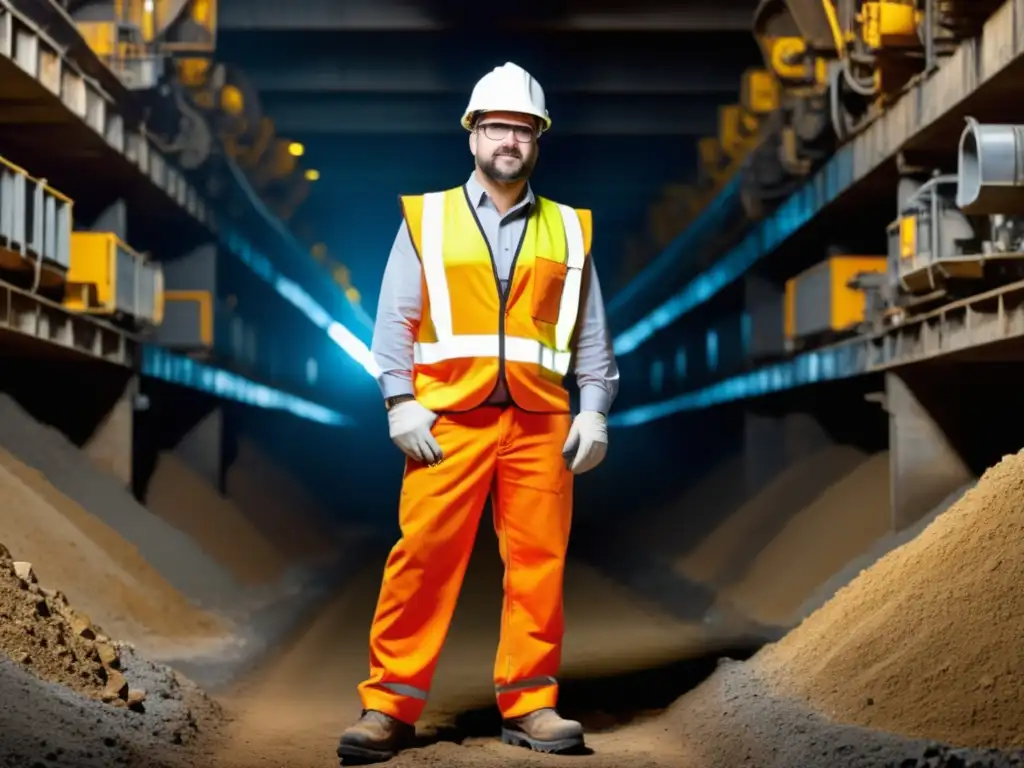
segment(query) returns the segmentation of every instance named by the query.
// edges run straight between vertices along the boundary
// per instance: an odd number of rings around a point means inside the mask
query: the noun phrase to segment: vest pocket
[[[532,303],[532,316],[537,321],[550,324],[556,324],[558,320],[560,304],[567,273],[567,264],[538,256],[534,259],[533,272]]]

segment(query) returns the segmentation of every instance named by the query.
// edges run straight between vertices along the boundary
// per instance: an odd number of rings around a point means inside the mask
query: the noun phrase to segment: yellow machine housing
[[[866,47],[874,51],[880,51],[888,49],[916,49],[922,47],[918,32],[918,27],[922,20],[922,14],[914,5],[898,0],[882,0],[877,2],[864,2],[856,18],[860,28],[860,36]]]
[[[887,266],[887,256],[838,255],[827,259],[786,282],[784,302],[784,330],[787,343],[809,338],[833,334],[838,335],[852,330],[866,319],[866,297],[864,292],[848,286],[856,275],[868,272],[885,273]]]
[[[136,324],[158,326],[163,321],[164,307],[163,271],[160,264],[148,260],[110,232],[72,232],[71,265],[67,275],[64,304],[74,311],[128,319]]]
[[[164,292],[165,310],[165,319],[160,331],[160,340],[162,344],[175,349],[184,349],[188,351],[209,351],[214,346],[215,324],[214,301],[212,292],[203,290],[168,290]]]
[[[761,0],[754,14],[753,32],[760,48],[765,65],[778,79],[785,90],[815,85],[818,80],[817,64],[813,52],[804,38],[785,0]]]
[[[82,19],[76,19],[76,26],[90,47],[130,88],[153,88],[161,75],[163,59],[171,57],[208,59],[215,52],[217,21],[217,1],[213,0],[114,0],[106,18],[94,18],[97,14],[97,6],[88,6],[89,15]]]
[[[769,115],[779,107],[780,94],[778,82],[771,72],[763,69],[752,69],[745,70],[741,80],[740,102],[746,114],[754,116],[759,120]]]

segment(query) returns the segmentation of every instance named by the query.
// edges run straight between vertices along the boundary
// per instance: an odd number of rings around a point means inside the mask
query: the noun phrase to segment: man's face
[[[510,182],[528,179],[532,172],[538,158],[537,123],[532,117],[516,113],[491,112],[481,116],[470,136],[470,147],[477,165],[486,176],[497,182]]]

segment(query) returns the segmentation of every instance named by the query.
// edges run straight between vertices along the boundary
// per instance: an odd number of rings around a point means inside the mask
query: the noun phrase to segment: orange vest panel
[[[423,311],[415,335],[414,392],[424,406],[438,412],[468,411],[485,403],[504,376],[511,399],[518,407],[531,412],[569,412],[569,397],[563,382],[570,366],[577,324],[582,302],[582,281],[592,242],[591,211],[571,208],[538,196],[514,262],[507,295],[503,297],[486,238],[480,227],[463,186],[449,190],[401,198],[403,213],[422,265]]]

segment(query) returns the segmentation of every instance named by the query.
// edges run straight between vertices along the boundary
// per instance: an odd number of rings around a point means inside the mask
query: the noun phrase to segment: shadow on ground
[[[721,657],[744,661],[758,651],[759,645],[750,644],[732,647],[696,658],[691,657],[625,673],[608,676],[563,678],[560,683],[559,710],[563,716],[580,721],[589,733],[615,730],[636,720],[663,711],[679,698],[699,685],[714,672]],[[495,738],[501,733],[501,719],[494,704],[469,709],[457,714],[451,722],[419,736],[419,747],[442,742],[460,743],[470,738]]]

